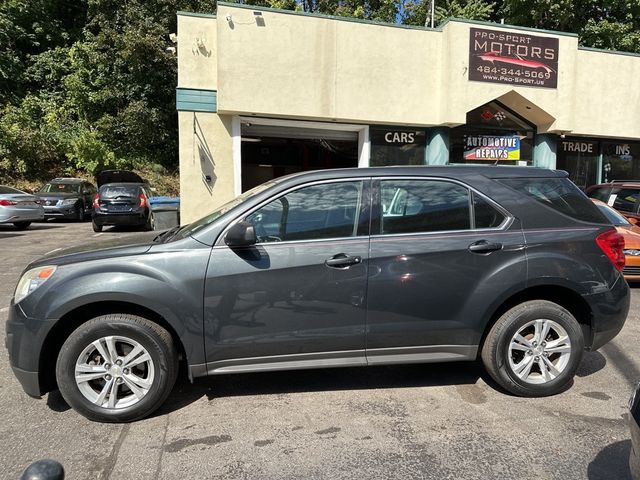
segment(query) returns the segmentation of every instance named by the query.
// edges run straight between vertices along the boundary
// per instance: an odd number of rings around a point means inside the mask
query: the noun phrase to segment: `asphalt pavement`
[[[36,459],[53,458],[64,464],[68,479],[321,479],[373,478],[416,479],[627,479],[630,439],[627,423],[627,404],[633,385],[640,380],[640,289],[633,289],[631,314],[618,337],[599,351],[586,353],[572,388],[557,396],[538,399],[517,398],[500,392],[477,363],[459,363],[335,369],[222,376],[197,380],[193,385],[181,378],[165,405],[149,419],[126,425],[92,423],[72,411],[56,391],[39,400],[31,399],[22,390],[11,371],[6,350],[0,349],[0,479],[18,479],[23,469]],[[99,235],[93,233],[90,223],[35,223],[29,231],[19,233],[8,226],[0,226],[0,337],[4,339],[7,307],[20,273],[29,261],[56,248],[134,233],[109,229]]]

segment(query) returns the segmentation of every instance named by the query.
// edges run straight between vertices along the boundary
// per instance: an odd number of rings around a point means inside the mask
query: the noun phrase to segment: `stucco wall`
[[[234,197],[234,183],[232,153],[232,117],[211,113],[179,112],[180,189],[181,193],[181,223],[185,224],[198,219]],[[208,174],[211,178],[211,182],[207,182],[205,178]]]
[[[177,32],[178,36],[177,52],[178,56],[178,87],[211,90],[217,90],[217,65],[218,59],[217,26],[216,18],[211,16],[191,16],[180,14],[177,18],[178,28]]]

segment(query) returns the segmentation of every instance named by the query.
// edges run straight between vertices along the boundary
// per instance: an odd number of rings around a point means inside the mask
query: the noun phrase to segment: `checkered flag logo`
[[[498,111],[494,116],[495,119],[500,122],[506,119],[506,115],[504,112],[500,111]]]

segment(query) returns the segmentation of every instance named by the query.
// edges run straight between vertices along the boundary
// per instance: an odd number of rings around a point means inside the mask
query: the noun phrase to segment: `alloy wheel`
[[[133,339],[122,336],[107,336],[95,340],[84,349],[77,359],[75,366],[75,380],[79,390],[85,398],[97,406],[109,409],[121,409],[137,404],[147,395],[153,384],[155,376],[155,370],[153,361],[147,350],[139,343]]]
[[[509,366],[514,374],[521,380],[530,384],[542,384],[550,382],[559,376],[567,368],[572,351],[571,341],[565,329],[555,321],[547,319],[536,319],[519,328],[510,341],[508,349],[508,358]]]

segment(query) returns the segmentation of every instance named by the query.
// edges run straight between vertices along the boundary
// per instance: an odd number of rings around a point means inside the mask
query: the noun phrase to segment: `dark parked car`
[[[44,220],[44,211],[40,199],[33,195],[4,185],[0,185],[0,224],[12,223],[17,230],[24,230],[28,228],[33,221],[40,221]]]
[[[97,189],[94,185],[81,179],[75,178],[56,178],[43,186],[36,193],[41,200],[43,204],[45,212],[45,218],[64,218],[82,221],[91,211],[92,201]]]
[[[629,309],[630,291],[620,272],[625,264],[621,237],[593,203],[561,172],[522,167],[401,167],[318,171],[284,177],[251,190],[191,225],[99,247],[93,244],[51,254],[29,265],[18,283],[7,321],[7,342],[12,367],[27,394],[38,396],[57,386],[69,405],[88,418],[103,421],[130,421],[144,417],[161,405],[175,383],[179,359],[185,359],[190,378],[231,373],[310,368],[435,362],[480,359],[500,387],[518,396],[547,396],[569,387],[585,348],[593,351],[612,339],[623,326]]]
[[[630,219],[634,224],[640,221],[640,181],[627,180],[629,181],[615,181],[608,183],[594,185],[588,188],[586,192],[589,197],[597,199],[609,205]]]
[[[149,199],[151,195],[151,190],[149,186],[143,179],[133,172],[124,170],[112,170],[102,172],[96,176],[99,189],[93,200],[92,224],[94,232],[101,232],[104,226],[139,226],[149,230],[154,230],[154,216],[150,206]]]

